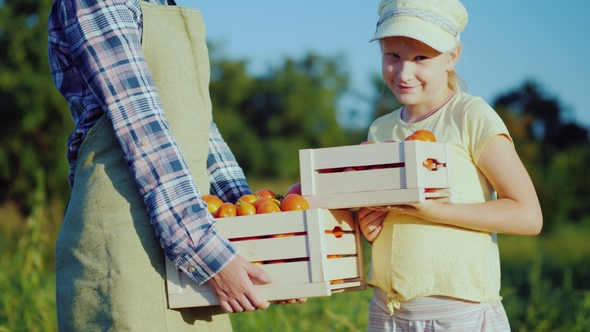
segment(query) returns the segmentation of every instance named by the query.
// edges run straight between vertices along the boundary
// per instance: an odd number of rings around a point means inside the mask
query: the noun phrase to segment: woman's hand
[[[270,303],[260,296],[253,285],[256,284],[267,284],[272,282],[271,277],[263,270],[245,260],[242,256],[238,254],[217,274],[212,277],[208,282],[209,285],[218,299],[221,307],[228,313],[234,313],[248,311],[254,311],[258,309],[267,309]]]
[[[382,224],[383,221],[387,215],[387,211],[376,210],[371,208],[367,208],[363,207],[358,210],[357,215],[359,226],[364,236],[369,242],[373,242],[377,237],[380,233],[383,227]]]

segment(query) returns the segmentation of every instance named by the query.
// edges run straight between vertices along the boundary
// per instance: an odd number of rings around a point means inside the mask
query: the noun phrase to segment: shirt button
[[[196,270],[197,269],[193,266],[190,266],[188,269],[188,270],[190,273],[194,273]]]
[[[143,139],[145,140],[141,140],[141,144],[142,146],[146,146],[147,144],[147,140]]]

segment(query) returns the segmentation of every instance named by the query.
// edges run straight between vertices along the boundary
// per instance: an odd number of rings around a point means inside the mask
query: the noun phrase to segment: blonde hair
[[[462,91],[467,91],[467,85],[465,81],[459,76],[455,70],[451,70],[453,71],[448,72],[447,82],[447,86],[453,91],[457,92]],[[400,45],[408,44],[415,47],[416,46],[423,44],[423,43],[415,39],[407,37],[401,36],[399,37]],[[383,46],[382,39],[380,39],[379,42],[381,50]]]
[[[467,85],[465,81],[457,74],[455,70],[448,72],[447,85],[451,90],[457,92],[462,91],[467,92]]]

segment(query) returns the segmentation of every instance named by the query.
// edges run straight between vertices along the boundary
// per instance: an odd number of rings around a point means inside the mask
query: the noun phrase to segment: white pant
[[[457,332],[464,331],[468,332],[479,331],[491,332],[510,331],[509,323],[503,307],[499,300],[481,303],[472,302],[446,297],[434,296],[414,299],[401,304],[401,308],[395,310],[393,316],[390,315],[387,305],[387,293],[376,287],[374,296],[369,305],[369,332],[392,331],[414,331],[419,332],[450,331]]]

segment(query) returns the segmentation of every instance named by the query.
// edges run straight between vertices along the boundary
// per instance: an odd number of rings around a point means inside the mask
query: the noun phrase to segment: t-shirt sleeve
[[[505,124],[496,111],[481,98],[474,98],[468,105],[466,108],[465,117],[466,128],[469,139],[469,149],[475,163],[477,164],[483,150],[487,142],[492,138],[498,135],[505,135],[512,143],[512,139]]]

